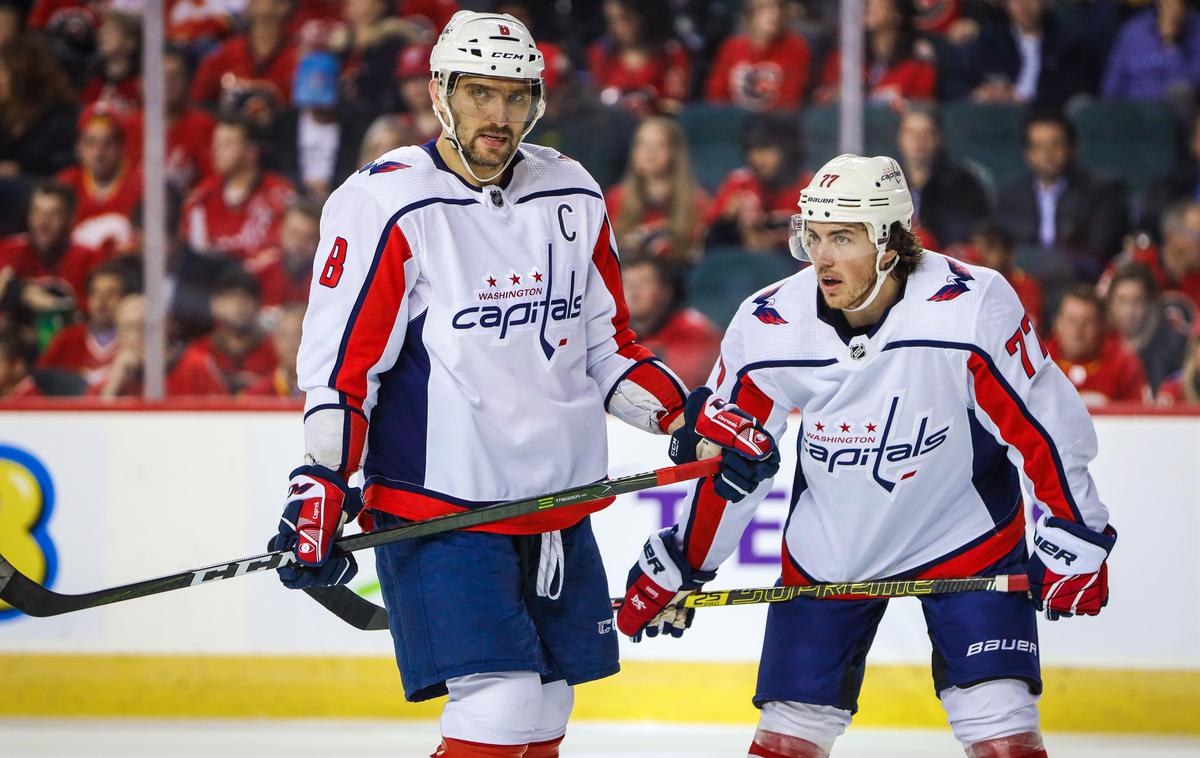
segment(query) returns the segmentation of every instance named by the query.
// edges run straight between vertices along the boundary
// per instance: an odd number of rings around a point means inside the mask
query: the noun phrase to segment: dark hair
[[[289,213],[298,213],[311,220],[319,222],[323,207],[320,201],[312,198],[298,197],[290,203],[285,210],[285,215]]]
[[[972,228],[971,236],[982,238],[1009,251],[1013,251],[1013,241],[1011,236],[1003,226],[994,218],[988,216],[978,221]]]
[[[33,190],[33,195],[41,194],[54,196],[61,200],[65,207],[67,214],[73,217],[76,208],[77,200],[75,193],[70,187],[54,179],[47,179],[38,183]]]
[[[783,174],[795,173],[803,159],[802,140],[799,117],[795,112],[775,112],[758,115],[750,115],[743,122],[740,137],[741,147],[744,155],[754,148],[777,148],[783,151],[784,157]]]
[[[257,300],[261,300],[261,287],[257,279],[242,268],[240,264],[232,263],[225,267],[217,277],[212,290],[212,296],[232,292],[241,292],[249,295]]]
[[[939,134],[944,134],[944,124],[940,107],[934,103],[925,103],[911,102],[906,105],[901,115],[900,120],[902,125],[905,118],[911,115],[919,115],[924,116],[929,119],[933,123]]]
[[[686,298],[686,273],[683,267],[672,262],[665,258],[647,253],[639,253],[625,258],[622,262],[622,268],[627,269],[640,266],[649,266],[654,272],[661,285],[670,291],[671,295],[670,302],[672,309],[682,304]]]
[[[28,365],[32,365],[35,353],[32,345],[14,328],[0,329],[0,355],[10,360],[21,360]]]
[[[1105,319],[1105,310],[1104,305],[1092,285],[1085,283],[1075,283],[1066,288],[1062,294],[1055,317],[1061,314],[1067,300],[1073,298],[1092,305],[1101,320]]]
[[[640,22],[639,27],[640,43],[655,51],[661,50],[666,43],[673,37],[674,23],[674,15],[666,0],[611,0],[629,12],[637,16]]]
[[[260,131],[250,119],[240,113],[231,111],[222,111],[216,119],[217,126],[231,126],[238,129],[242,132],[244,139],[254,147],[261,147],[261,140]]]
[[[914,57],[914,47],[918,37],[916,27],[917,12],[914,0],[892,0],[896,11],[900,17],[900,23],[895,46],[891,52],[891,58],[882,62],[889,64],[909,58]],[[880,62],[875,57],[874,47],[868,41],[864,46],[867,66]],[[864,29],[864,37],[869,38],[870,32]]]
[[[893,222],[890,228],[886,249],[897,252],[898,258],[891,272],[898,278],[904,280],[914,272],[923,258],[923,245],[914,233],[904,228],[901,222]]]
[[[1136,261],[1129,261],[1119,266],[1113,274],[1107,290],[1107,299],[1111,301],[1118,284],[1127,281],[1137,282],[1143,287],[1148,299],[1152,301],[1158,297],[1158,287],[1151,271],[1146,265]]]
[[[140,293],[142,289],[142,262],[140,257],[129,255],[125,255],[105,262],[93,269],[87,276],[87,286],[89,290],[94,280],[102,276],[109,276],[117,278],[121,284],[123,296],[131,294]]]
[[[61,103],[73,101],[74,96],[67,76],[51,53],[38,40],[27,35],[19,35],[0,51],[0,65],[7,68],[10,91],[8,99],[0,111],[0,126],[12,136],[19,136],[25,132],[41,114]]]
[[[1053,109],[1046,109],[1036,108],[1027,113],[1022,123],[1022,146],[1026,148],[1030,145],[1030,129],[1037,124],[1050,124],[1057,125],[1065,134],[1069,148],[1074,151],[1077,141],[1077,132],[1071,121],[1060,111]]]

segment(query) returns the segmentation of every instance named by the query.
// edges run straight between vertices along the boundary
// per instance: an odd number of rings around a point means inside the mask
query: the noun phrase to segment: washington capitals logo
[[[973,280],[973,276],[960,264],[953,260],[946,259],[953,275],[947,278],[949,283],[945,285],[927,300],[935,302],[943,302],[952,300],[971,290],[965,282]]]
[[[759,296],[752,301],[757,306],[752,314],[764,324],[773,325],[780,325],[788,323],[781,315],[774,306],[774,295],[778,288],[776,288]]]
[[[388,173],[412,167],[404,163],[392,161],[374,162],[374,161],[358,169],[357,173],[367,172],[371,175],[382,173]]]

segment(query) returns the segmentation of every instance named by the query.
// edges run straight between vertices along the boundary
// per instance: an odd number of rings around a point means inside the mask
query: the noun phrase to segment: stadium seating
[[[707,316],[722,329],[726,327],[741,302],[754,292],[798,271],[800,263],[783,253],[752,253],[737,247],[709,248],[703,258],[690,273],[688,288],[688,302]]]

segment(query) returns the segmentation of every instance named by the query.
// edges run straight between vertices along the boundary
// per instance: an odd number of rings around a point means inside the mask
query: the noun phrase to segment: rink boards
[[[260,552],[278,520],[283,482],[303,451],[298,412],[0,412],[0,550],[24,570],[46,575],[57,592],[80,592]],[[253,576],[45,620],[0,612],[0,714],[50,715],[432,717],[441,704],[403,704],[387,633],[353,631],[301,594],[284,591],[270,576]],[[1046,672],[1045,723],[1051,730],[1200,732],[1200,549],[1200,416],[1102,416],[1096,419],[1102,449],[1092,471],[1122,535],[1111,560],[1113,601],[1099,618],[1042,623],[1040,646]],[[580,689],[577,712],[582,717],[745,723],[756,717],[750,702],[765,613],[761,607],[700,609],[696,626],[683,639],[623,645],[623,674]],[[934,726],[945,723],[929,681],[929,644],[917,602],[893,601],[872,650],[858,721],[868,724]],[[624,576],[647,533],[671,521],[686,488],[674,486],[623,497],[594,520],[615,595],[623,589]],[[794,457],[791,433],[776,486],[713,587],[767,586],[775,580]],[[611,474],[629,474],[666,464],[663,441],[614,422],[610,424]],[[378,602],[369,565],[353,585]]]

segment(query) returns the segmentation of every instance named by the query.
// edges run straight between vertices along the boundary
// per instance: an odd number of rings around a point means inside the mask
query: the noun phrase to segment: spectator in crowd
[[[394,8],[393,0],[347,0],[342,7],[343,25],[332,41],[332,48],[342,55],[340,78],[340,99],[343,108],[354,110],[360,119],[369,119],[379,114],[396,110],[396,93],[394,83],[394,68],[397,57],[409,42],[417,40],[421,34],[420,28],[399,18],[389,17]]]
[[[1149,269],[1159,290],[1167,297],[1178,297],[1184,299],[1194,311],[1200,308],[1200,202],[1193,200],[1184,200],[1169,207],[1162,217],[1161,230],[1162,244],[1158,247],[1142,247],[1116,259],[1114,265],[1130,260],[1143,264]],[[1106,276],[1116,268],[1111,264]]]
[[[20,0],[1,0],[0,5],[0,48],[6,47],[21,35],[23,30],[25,10],[25,3]]]
[[[1015,254],[1011,239],[1000,224],[990,217],[979,221],[972,230],[969,244],[963,256],[967,260],[1000,272],[1014,289],[1027,314],[1040,326],[1042,322],[1044,302],[1042,286],[1039,282],[1016,265]]]
[[[973,99],[979,103],[1031,103],[1045,107],[1059,108],[1073,95],[1095,91],[1095,71],[1099,69],[1086,43],[1061,24],[1049,10],[1049,0],[1005,0],[1006,19],[1001,22],[988,24],[981,29],[978,40],[968,54]]]
[[[220,44],[203,59],[192,82],[191,95],[193,102],[214,104],[222,100],[223,90],[264,88],[281,104],[288,103],[297,60],[297,49],[291,45],[286,29],[293,6],[292,0],[249,0],[245,12],[247,31]]]
[[[430,25],[431,30],[442,30],[452,17],[459,9],[459,4],[454,0],[399,0],[397,14],[402,18],[413,20],[422,20]]]
[[[588,68],[605,105],[621,105],[636,113],[677,112],[689,94],[691,65],[684,47],[670,36],[673,24],[667,0],[604,0],[603,8],[607,29],[605,35],[590,45],[587,51]]]
[[[1016,244],[1059,250],[1070,257],[1078,279],[1094,281],[1108,260],[1120,252],[1122,238],[1128,227],[1129,211],[1123,186],[1118,182],[1107,180],[1076,164],[1074,158],[1076,135],[1072,124],[1057,112],[1035,112],[1027,117],[1023,126],[1024,157],[1029,170],[1015,177],[998,191],[998,215]]]
[[[943,148],[941,119],[937,110],[932,106],[912,105],[901,116],[897,137],[900,159],[913,198],[917,222],[935,237],[938,244],[946,247],[966,240],[975,224],[988,215],[989,205],[987,193],[978,177],[964,166],[952,160]]]
[[[248,122],[237,117],[229,116],[220,118],[213,132],[212,153],[213,175],[201,182],[184,203],[181,224],[182,239],[191,251],[203,255],[241,260],[276,243],[278,222],[295,193],[286,178],[262,168],[260,144]]]
[[[242,395],[254,397],[303,398],[304,394],[298,387],[297,370],[297,355],[301,340],[302,324],[305,312],[305,303],[291,303],[281,309],[272,332],[272,338],[276,354],[277,366],[271,374],[260,379],[246,388]]]
[[[655,116],[644,119],[636,131],[626,173],[622,181],[606,193],[606,204],[621,250],[638,251],[677,262],[693,262],[699,257],[705,230],[704,223],[710,201],[692,173],[685,136],[678,122],[667,117]]]
[[[258,321],[261,304],[261,290],[256,279],[236,265],[228,265],[217,281],[212,294],[210,305],[214,326],[210,334],[192,341],[186,348],[172,371],[188,382],[202,383],[201,377],[218,376],[222,388],[220,394],[235,395],[263,378],[271,375],[276,367],[276,353],[271,337],[263,332]]]
[[[1194,326],[1186,350],[1186,357],[1181,371],[1165,380],[1159,390],[1156,403],[1163,406],[1200,406],[1200,322]]]
[[[1106,300],[1108,322],[1130,348],[1136,352],[1141,360],[1151,389],[1155,391],[1166,377],[1179,371],[1183,363],[1192,314],[1180,311],[1177,305],[1162,302],[1152,275],[1148,268],[1139,263],[1131,262],[1118,267],[1108,284]]]
[[[60,172],[57,179],[73,191],[77,199],[71,239],[77,243],[109,252],[130,250],[136,238],[133,216],[142,199],[143,182],[141,171],[126,149],[129,115],[103,103],[87,108],[81,116],[76,149],[79,165]]]
[[[1152,101],[1160,101],[1174,90],[1181,90],[1191,96],[1200,88],[1200,14],[1189,8],[1185,0],[1157,0],[1154,6],[1129,19],[1122,25],[1108,59],[1102,83],[1101,93],[1106,99]]]
[[[179,49],[169,49],[164,52],[163,69],[167,132],[166,159],[164,169],[168,184],[178,198],[185,197],[196,184],[211,173],[210,147],[216,120],[209,112],[191,102],[188,93],[189,69],[185,55]]]
[[[1188,154],[1186,159],[1174,161],[1173,167],[1147,191],[1140,214],[1139,226],[1160,241],[1160,235],[1162,216],[1166,208],[1180,201],[1200,199],[1200,115],[1192,121],[1188,144]]]
[[[262,303],[266,308],[307,303],[315,255],[320,238],[319,226],[321,210],[321,202],[301,199],[290,204],[280,225],[279,244],[263,251],[246,261],[245,268],[259,281]]]
[[[364,135],[359,151],[357,163],[359,167],[369,164],[383,154],[400,147],[418,143],[412,119],[406,114],[384,114],[373,121]]]
[[[811,60],[809,46],[802,36],[790,30],[784,19],[783,0],[748,0],[743,7],[743,32],[728,38],[722,43],[708,78],[705,92],[707,101],[714,103],[730,103],[755,111],[799,108],[803,103],[804,89],[808,79]]]
[[[38,397],[42,395],[31,372],[32,364],[31,356],[32,351],[17,331],[10,328],[0,329],[0,402],[10,398]]]
[[[433,109],[429,85],[431,75],[429,59],[432,48],[424,45],[415,45],[404,49],[397,58],[396,79],[398,83],[400,102],[412,122],[416,143],[422,143],[436,139],[441,133],[442,127]]]
[[[68,325],[58,332],[38,361],[39,368],[56,369],[78,373],[88,385],[96,382],[103,371],[116,358],[117,346],[115,317],[117,307],[123,297],[131,293],[136,286],[128,260],[113,260],[99,266],[89,275],[85,310],[87,315],[86,322]]]
[[[71,238],[71,221],[75,211],[75,196],[69,188],[51,180],[45,180],[35,188],[30,198],[27,216],[28,232],[0,239],[0,271],[11,269],[13,275],[27,284],[69,296],[79,303],[87,290],[87,280],[93,270],[106,259],[101,251],[74,243]]]
[[[87,390],[87,394],[101,398],[140,397],[144,391],[143,377],[145,358],[145,344],[146,298],[140,294],[130,294],[121,299],[117,307],[115,316],[117,347],[116,356],[107,367],[98,371]],[[165,394],[169,397],[189,397],[225,394],[226,390],[215,367],[203,366],[181,371],[179,364],[168,370],[165,382]]]
[[[36,39],[20,38],[0,50],[0,178],[22,175],[49,176],[73,162],[72,149],[74,138],[77,112],[68,79],[54,59]]]
[[[1107,329],[1103,304],[1090,285],[1079,283],[1068,288],[1062,298],[1053,323],[1053,332],[1047,346],[1051,356],[1078,390],[1082,399],[1090,407],[1102,406],[1111,402],[1148,402],[1150,394],[1142,364],[1136,353],[1126,346],[1119,335]]]
[[[937,76],[930,45],[917,36],[914,24],[915,12],[913,0],[866,0],[863,18],[865,36],[863,77],[870,101],[898,105],[911,100],[924,101],[934,98]],[[841,77],[840,51],[836,50],[826,57],[821,77],[821,85],[814,95],[818,103],[827,104],[838,100]]]
[[[142,97],[140,69],[141,37],[141,18],[138,14],[110,9],[104,12],[97,36],[97,50],[91,73],[80,94],[81,104],[85,106],[95,103],[104,103],[118,110],[131,111],[140,107]]]
[[[544,59],[543,80],[547,91],[554,92],[562,79],[571,74],[571,62],[563,49],[550,39],[558,36],[545,33],[545,27],[551,25],[556,16],[537,12],[544,7],[538,0],[500,0],[495,5],[494,12],[511,15],[516,18],[530,30],[537,41],[537,46]],[[556,95],[549,99],[551,103],[556,99]]]
[[[790,218],[796,211],[796,204],[801,191],[811,179],[811,173],[801,170],[800,139],[795,114],[771,114],[746,119],[743,126],[742,147],[746,165],[731,172],[718,190],[709,213],[708,247],[739,246],[752,251],[786,251]]]
[[[319,51],[306,53],[297,68],[293,96],[293,106],[278,119],[272,144],[277,151],[277,163],[290,180],[307,195],[322,200],[360,165],[357,161],[363,130],[367,122],[362,113],[338,104],[338,60],[331,52]]]
[[[704,384],[719,354],[722,335],[709,319],[695,309],[687,307],[683,296],[681,272],[662,259],[651,257],[636,257],[622,264],[622,282],[630,316],[630,326],[639,336],[639,342],[653,351],[677,373],[687,387],[696,387]]]

